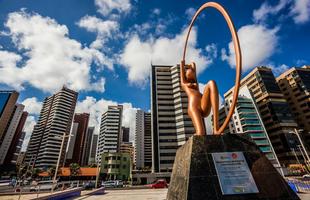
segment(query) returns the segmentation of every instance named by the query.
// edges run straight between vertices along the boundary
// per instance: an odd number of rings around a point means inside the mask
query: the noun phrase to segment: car
[[[147,185],[147,186],[154,189],[159,188],[167,188],[168,186],[168,185],[166,181],[167,180],[162,179],[158,179],[160,180],[156,180],[154,183]]]
[[[306,181],[310,180],[310,174],[306,174],[302,176],[303,181],[304,180],[308,180]]]
[[[85,184],[84,182],[83,188],[86,190],[90,190],[94,188],[95,188],[95,183],[93,182],[86,182]]]
[[[103,183],[102,185],[106,188],[112,188],[123,187],[123,181],[119,180],[109,180],[111,181],[107,181],[103,182]]]

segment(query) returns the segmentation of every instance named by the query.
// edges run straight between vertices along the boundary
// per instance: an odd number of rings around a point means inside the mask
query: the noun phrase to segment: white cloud
[[[74,90],[87,90],[104,91],[104,85],[105,81],[103,77],[92,80],[93,79],[90,75],[91,67],[92,63],[112,69],[113,65],[111,60],[97,50],[91,48],[83,47],[79,42],[68,37],[69,33],[68,28],[64,25],[60,25],[54,20],[48,17],[43,17],[37,13],[29,14],[24,11],[9,13],[7,21],[5,25],[9,31],[5,34],[11,37],[14,44],[23,55],[25,59],[20,66],[14,66],[14,62],[20,61],[21,57],[8,52],[2,51],[2,54],[7,54],[11,55],[10,60],[6,59],[0,58],[2,67],[0,69],[0,83],[4,83],[18,89],[23,89],[23,83],[29,83],[34,87],[49,92],[55,92],[65,84],[70,88]]]
[[[279,3],[273,6],[268,3],[269,2],[264,2],[259,9],[254,10],[253,13],[253,18],[255,22],[263,22],[267,19],[268,15],[275,15],[284,8],[285,8],[286,5],[290,3],[290,1],[286,0],[280,0]]]
[[[92,48],[101,49],[106,41],[112,37],[115,37],[115,33],[117,33],[119,29],[119,23],[115,21],[109,20],[105,21],[101,19],[94,16],[89,16],[87,15],[80,19],[78,23],[78,27],[79,26],[86,29],[87,31],[96,33],[97,34],[97,38],[96,39],[91,45]],[[111,64],[110,67],[112,67]]]
[[[145,41],[141,40],[138,35],[134,35],[129,41],[126,45],[120,57],[120,62],[128,71],[128,78],[129,82],[139,85],[143,85],[146,83],[150,73],[151,67],[151,63],[158,65],[174,65],[180,63],[182,57],[182,53],[184,46],[186,30],[181,32],[173,38],[161,37],[155,39],[152,37]],[[212,61],[207,57],[203,55],[201,49],[196,48],[197,40],[197,35],[195,27],[191,32],[191,36],[188,43],[187,52],[187,62],[189,63],[194,61],[196,64],[198,69],[198,73],[204,70]]]
[[[24,130],[23,131],[27,132],[26,133],[23,143],[22,147],[22,151],[26,151],[26,149],[28,145],[30,139],[34,126],[36,123],[35,117],[30,115],[29,115],[26,120],[24,127]]]
[[[273,72],[277,78],[277,76],[278,76],[290,68],[290,67],[284,64],[281,65],[276,67],[273,66],[271,67]]]
[[[128,12],[132,7],[130,1],[131,0],[95,0],[95,5],[97,6],[98,10],[98,12],[104,16],[106,16],[115,11],[119,13],[124,12]]]
[[[295,0],[291,8],[290,14],[293,16],[293,19],[296,24],[301,24],[306,22],[309,21],[310,17],[310,0]]]
[[[275,53],[278,42],[278,35],[277,37],[278,28],[269,29],[262,25],[254,24],[248,25],[242,27],[238,30],[238,34],[242,53],[242,63],[243,71],[247,71],[257,66],[257,65],[261,65],[265,63],[268,59],[270,57]],[[229,44],[229,53],[227,54],[225,49],[222,49],[222,59],[228,62],[231,67],[235,68],[235,53],[232,41]]]
[[[133,141],[134,137],[135,117],[135,115],[137,108],[134,108],[131,103],[119,103],[114,101],[103,99],[97,100],[93,97],[88,96],[83,100],[78,102],[76,108],[75,113],[79,113],[83,112],[90,113],[90,117],[89,126],[95,126],[95,133],[99,135],[99,129],[100,125],[101,117],[102,114],[107,111],[109,105],[116,105],[120,104],[123,105],[123,126],[131,128],[130,129],[130,137]]]
[[[205,47],[206,52],[208,53],[209,57],[216,58],[217,56],[217,47],[215,43],[212,43],[210,44]]]
[[[156,8],[152,10],[152,14],[156,15],[160,15],[161,11],[159,8]]]
[[[40,111],[41,111],[42,105],[44,103],[37,101],[39,100],[35,97],[33,97],[25,99],[22,103],[25,107],[25,109],[24,110],[28,112],[30,114],[39,115]]]
[[[195,13],[196,13],[196,9],[195,9],[191,7],[187,9],[186,8],[185,13],[186,15],[189,20],[191,20]]]

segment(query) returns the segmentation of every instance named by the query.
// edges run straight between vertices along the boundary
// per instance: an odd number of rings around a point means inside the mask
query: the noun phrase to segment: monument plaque
[[[237,194],[258,193],[258,190],[250,170],[243,154],[243,152],[222,152],[220,153],[212,153],[212,156],[218,177],[220,183],[222,194],[226,195]]]

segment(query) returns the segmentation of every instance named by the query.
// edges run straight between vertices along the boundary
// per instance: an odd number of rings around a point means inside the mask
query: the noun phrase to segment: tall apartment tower
[[[121,143],[124,142],[129,142],[129,140],[130,128],[126,127],[122,127],[122,132],[121,136],[120,140],[121,138]]]
[[[308,152],[310,149],[310,66],[304,66],[300,68],[294,67],[281,74],[276,80],[281,90],[289,104],[291,110],[300,129],[304,129],[300,133],[308,148]]]
[[[15,152],[17,149],[17,145],[21,136],[27,115],[23,110],[24,110],[24,105],[20,104],[16,104],[13,113],[10,118],[2,143],[0,146],[0,153],[1,151],[0,158],[0,164],[10,164],[14,156]]]
[[[238,134],[245,137],[255,143],[259,148],[266,156],[276,169],[281,173],[282,173],[280,164],[272,145],[261,118],[257,107],[252,95],[247,86],[242,86],[240,89],[237,104],[233,115],[231,120],[229,124],[230,134]],[[233,96],[226,96],[225,103],[225,111],[227,115],[231,104]]]
[[[89,165],[89,161],[91,150],[92,140],[94,132],[95,127],[89,127],[87,128],[87,132],[84,142],[84,150],[82,156],[82,165],[80,166],[84,166]]]
[[[264,67],[257,67],[241,80],[241,86],[247,86],[252,94],[269,137],[274,149],[281,164],[282,165],[287,165],[292,163],[296,163],[296,159],[293,152],[292,153],[291,148],[295,148],[291,144],[296,142],[296,138],[291,136],[290,131],[297,127],[297,125],[290,111],[289,106],[280,89],[272,72],[270,68]],[[225,94],[225,99],[232,95],[233,91],[233,87],[227,92]]]
[[[152,166],[152,148],[151,127],[151,114],[147,112],[145,112],[141,110],[137,110],[136,116],[135,135],[135,153],[136,167],[137,169],[141,169],[146,167],[151,168]]]
[[[61,153],[61,162],[59,163],[64,163],[66,148],[71,127],[72,121],[77,99],[78,93],[65,87],[63,87],[60,91],[53,95],[49,97],[45,98],[40,114],[37,124],[35,126],[29,142],[28,147],[26,154],[25,162],[29,163],[32,166],[38,168],[48,167],[52,166],[56,166],[59,154]],[[63,150],[64,151],[60,152],[62,142],[64,133],[65,134]]]
[[[180,77],[179,66],[152,66],[151,79],[151,109],[152,117],[151,115],[152,123],[152,171],[157,172],[172,171],[174,161],[176,152],[179,146],[183,145],[186,141],[188,137],[192,135],[195,131],[191,120],[187,113],[187,97],[184,91],[182,91],[180,83]]]
[[[4,138],[5,133],[10,120],[15,108],[15,105],[17,101],[19,94],[18,92],[14,91],[0,91],[0,145],[1,145]]]
[[[80,166],[84,166],[88,164],[83,162],[83,152],[87,151],[85,148],[85,141],[87,136],[87,132],[89,119],[89,113],[76,113],[74,116],[73,124],[72,126],[70,139],[68,145],[68,149],[66,157],[66,165],[70,165],[72,163],[76,163],[80,165]]]
[[[101,154],[104,153],[109,152],[114,153],[119,152],[120,148],[120,137],[122,129],[121,130],[122,124],[122,115],[123,107],[122,105],[118,105],[116,106],[108,106],[108,109],[102,116],[100,127],[99,140],[98,139],[97,154],[97,161],[101,162]]]
[[[90,152],[88,163],[91,164],[97,163],[96,162],[96,154],[97,150],[98,136],[97,134],[94,134],[92,135]]]

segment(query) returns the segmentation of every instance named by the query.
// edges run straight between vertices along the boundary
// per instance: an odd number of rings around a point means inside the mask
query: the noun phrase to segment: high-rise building
[[[61,159],[60,163],[64,163],[66,148],[71,127],[72,121],[77,99],[78,93],[65,87],[63,87],[60,91],[53,95],[49,97],[45,98],[40,114],[37,124],[34,127],[34,129],[30,139],[26,154],[25,162],[37,168],[56,166],[59,154],[61,155]],[[64,138],[63,148],[60,153],[61,145]]]
[[[88,163],[91,164],[95,164],[96,162],[96,154],[97,150],[98,136],[97,134],[93,134],[92,137],[91,142],[91,146],[89,158]]]
[[[18,92],[14,91],[0,91],[0,145],[1,145],[5,135],[6,130],[8,126],[10,120],[15,108],[15,105],[17,101],[19,94]]]
[[[151,127],[151,114],[147,112],[145,112],[141,110],[137,110],[136,116],[135,135],[135,157],[136,167],[137,169],[141,169],[147,167],[151,168],[152,166],[152,148]]]
[[[257,67],[241,80],[241,86],[247,86],[249,89],[257,106],[260,115],[266,129],[268,135],[279,160],[282,165],[286,165],[297,162],[294,153],[291,149],[294,148],[294,144],[297,142],[297,138],[292,136],[291,131],[298,126],[297,125],[290,111],[289,106],[280,89],[272,72],[270,68],[264,67]],[[225,93],[225,99],[232,95],[233,91],[233,87],[232,89]]]
[[[176,152],[179,146],[183,145],[186,141],[188,137],[192,135],[195,131],[191,120],[187,113],[187,97],[184,91],[182,91],[180,83],[180,77],[179,66],[152,66],[151,79],[151,102],[152,124],[152,171],[157,172],[172,171],[174,161]]]
[[[82,156],[82,166],[85,166],[89,164],[89,160],[91,151],[91,147],[92,141],[93,136],[95,127],[88,127],[86,136],[84,142],[84,150]]]
[[[248,86],[244,86],[240,88],[239,95],[236,107],[233,115],[229,124],[230,134],[238,134],[254,142],[270,161],[277,170],[281,173],[281,166],[279,162],[272,146],[264,125],[261,118],[257,107],[254,99],[247,87]],[[233,96],[226,96],[225,103],[225,110],[226,114],[228,113],[230,108]]]
[[[6,164],[13,163],[11,164],[16,164],[17,159],[22,147],[25,136],[26,133],[23,131],[24,127],[28,114],[27,112],[22,112],[22,114],[20,118],[16,129],[13,137],[10,143],[10,146],[8,150],[5,158],[3,163]],[[14,113],[19,112],[18,109],[19,105],[18,104]],[[11,122],[11,123],[15,123],[13,119]],[[0,152],[5,152],[3,151],[2,151]]]
[[[66,157],[66,165],[70,165],[72,163],[76,163],[80,165],[81,166],[87,165],[88,164],[83,162],[83,152],[85,152],[86,151],[85,146],[85,142],[87,134],[88,125],[89,119],[89,113],[76,113],[74,116],[73,123],[71,131],[70,138],[68,145]]]
[[[307,147],[308,151],[310,150],[310,66],[304,66],[300,68],[294,68],[296,67],[291,68],[283,73],[276,79],[281,90],[285,98],[288,102],[291,110],[297,123],[299,128],[304,130],[299,133]]]
[[[129,138],[130,128],[124,127],[122,127],[121,142],[121,143],[124,142],[129,142]]]
[[[114,153],[119,152],[120,146],[120,137],[122,129],[121,130],[122,120],[122,115],[123,107],[122,105],[118,105],[116,106],[108,106],[108,109],[102,116],[100,127],[99,140],[98,139],[97,154],[97,159],[100,163],[101,161],[101,154],[105,152],[110,152]]]
[[[16,132],[23,113],[24,107],[24,105],[20,104],[16,104],[12,115],[11,116],[3,138],[2,143],[0,146],[0,153],[1,151],[0,158],[0,164],[4,164],[5,159],[8,153],[12,154],[11,155],[15,153],[16,152],[9,152],[12,142]],[[10,161],[7,163],[6,164],[10,163]],[[12,145],[16,145],[16,142],[15,144]]]

